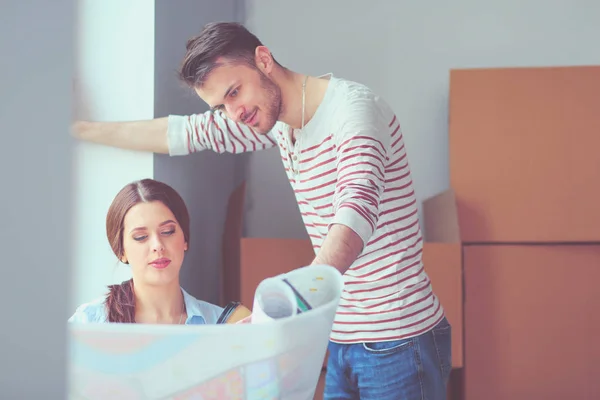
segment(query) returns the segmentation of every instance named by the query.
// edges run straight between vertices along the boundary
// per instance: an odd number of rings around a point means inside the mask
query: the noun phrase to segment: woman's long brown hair
[[[184,233],[184,237],[189,247],[190,239],[190,221],[187,208],[182,198],[173,188],[166,184],[152,179],[144,179],[127,184],[115,197],[108,211],[106,221],[106,231],[108,240],[113,251],[120,261],[124,256],[123,237],[124,219],[129,210],[137,204],[144,202],[160,201],[172,212]],[[108,316],[108,322],[123,323],[135,323],[135,301],[133,280],[131,279],[118,284],[110,285],[105,303]]]

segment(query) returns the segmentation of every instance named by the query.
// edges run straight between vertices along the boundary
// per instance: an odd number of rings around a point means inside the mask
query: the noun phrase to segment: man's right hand
[[[77,139],[103,145],[125,149],[158,153],[168,154],[167,130],[168,126],[168,117],[158,118],[157,119],[125,122],[101,122],[75,121],[71,126],[71,135]]]
[[[84,140],[83,135],[86,129],[86,125],[90,123],[86,121],[76,121],[71,125],[71,129],[70,131],[72,136],[77,139]]]

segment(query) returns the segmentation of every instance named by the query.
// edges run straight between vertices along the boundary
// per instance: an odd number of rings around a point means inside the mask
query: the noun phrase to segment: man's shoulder
[[[335,110],[336,116],[336,120],[340,122],[373,123],[377,122],[386,123],[393,115],[393,111],[385,100],[367,85],[347,79],[339,78],[334,78],[333,82],[335,95],[333,100],[336,104]]]
[[[389,107],[385,99],[371,88],[365,84],[348,79],[337,77],[331,76],[332,91],[334,99],[333,100],[338,104],[340,109],[345,110],[349,108],[357,107],[368,108],[374,110],[380,109],[388,111]]]
[[[373,100],[379,97],[375,91],[365,84],[352,80],[344,78],[331,75],[331,83],[336,94],[344,97],[349,100],[357,99],[368,100]]]

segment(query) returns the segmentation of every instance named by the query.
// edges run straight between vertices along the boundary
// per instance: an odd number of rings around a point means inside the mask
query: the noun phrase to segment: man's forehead
[[[237,65],[229,63],[219,65],[212,70],[201,87],[196,88],[196,93],[206,102],[212,107],[222,102],[227,91],[241,81],[247,72],[242,65]]]

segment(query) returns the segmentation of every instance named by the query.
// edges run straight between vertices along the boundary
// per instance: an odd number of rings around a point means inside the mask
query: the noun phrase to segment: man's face
[[[209,75],[203,86],[195,89],[199,97],[215,110],[221,110],[229,118],[236,122],[244,123],[257,132],[263,134],[269,133],[277,121],[281,112],[281,92],[279,87],[266,75],[258,69],[245,64],[226,63],[215,68]]]

